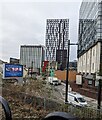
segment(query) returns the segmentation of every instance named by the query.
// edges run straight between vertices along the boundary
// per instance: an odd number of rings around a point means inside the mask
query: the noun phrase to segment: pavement
[[[95,99],[89,97],[83,96],[87,102],[89,107],[97,108],[97,104],[99,102]],[[101,101],[101,110],[102,108],[102,99]]]
[[[97,108],[97,100],[86,96],[82,95],[87,102],[89,107]],[[64,86],[66,86],[66,84],[64,83],[61,84]],[[101,101],[101,109],[102,107],[102,99]],[[68,88],[69,88],[69,87],[68,86]]]

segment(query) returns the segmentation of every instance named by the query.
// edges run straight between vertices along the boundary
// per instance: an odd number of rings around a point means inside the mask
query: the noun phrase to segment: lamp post
[[[96,73],[96,78],[98,81],[99,82],[98,87],[98,91],[97,104],[97,109],[100,109],[101,107],[101,93],[102,81],[102,74],[97,75]]]
[[[33,69],[33,60],[31,63],[31,77],[32,79]]]
[[[68,75],[69,69],[69,53],[70,47],[69,49],[70,45],[70,40],[68,40],[68,47],[67,60],[67,65],[66,78],[66,91],[65,98],[65,102],[66,104],[68,102],[67,97],[68,99],[68,81],[69,73]]]
[[[98,85],[97,109],[99,109],[99,110],[101,109],[101,98],[102,96],[101,96],[102,89],[101,88],[102,88],[102,62],[100,63],[100,70],[97,72],[97,74],[96,74],[96,80],[98,80],[99,84]],[[102,57],[100,57],[100,61],[101,61]],[[101,51],[102,52],[102,51]],[[101,54],[102,54],[102,53]]]
[[[70,45],[79,45],[76,43],[70,43],[70,40],[68,40],[68,47],[67,60],[67,65],[66,78],[66,90],[65,99],[65,103],[69,102],[68,101],[68,83],[69,71],[69,55],[70,49]]]
[[[102,79],[99,79],[99,83],[98,90],[98,102],[97,109],[100,109],[101,107],[101,89],[102,83]]]

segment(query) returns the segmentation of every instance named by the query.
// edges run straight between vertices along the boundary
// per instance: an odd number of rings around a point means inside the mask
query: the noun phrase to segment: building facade
[[[67,50],[56,50],[56,60],[58,63],[58,67],[59,65],[58,69],[63,70],[66,68],[66,63],[67,65],[66,61],[67,55]]]
[[[77,70],[77,61],[75,60],[70,62],[69,63],[69,69],[76,70]]]
[[[66,59],[64,59],[64,54],[65,54],[68,47],[68,43],[69,29],[69,19],[47,19],[46,32],[46,60],[51,61],[58,61],[59,63],[60,64],[65,67],[66,66],[61,64],[64,64],[61,62],[65,61],[66,64]],[[55,57],[59,55],[56,55],[62,53],[59,51],[63,51],[62,54],[63,52],[62,57],[62,59],[58,57]]]
[[[102,69],[102,1],[98,1],[98,2],[94,0],[94,2],[88,2],[84,0],[83,1],[80,8],[79,17],[79,30],[78,47],[78,53],[77,51],[78,62],[77,69],[78,73],[80,73],[85,76],[87,76],[87,80],[88,78],[89,75],[89,79],[95,80],[96,71],[97,72]]]
[[[15,58],[10,58],[10,63],[13,64],[19,64],[19,59]]]
[[[45,47],[43,46],[38,46],[24,45],[25,46],[21,46],[20,49],[20,63],[26,67],[29,68],[33,68],[35,70],[36,69],[40,69],[42,65],[42,61],[46,60],[45,59]]]

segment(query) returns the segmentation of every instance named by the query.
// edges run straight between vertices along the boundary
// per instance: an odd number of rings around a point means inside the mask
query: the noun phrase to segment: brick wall
[[[85,85],[87,85],[87,81],[85,81],[84,85],[84,86],[81,86],[78,85],[74,82],[70,82],[70,85],[73,91],[75,91],[81,94],[91,98],[97,99],[98,95],[98,88],[97,88],[90,86],[88,86],[90,87],[86,86]],[[102,97],[101,95],[101,99],[102,101]]]
[[[57,70],[56,72],[55,70],[56,77],[62,80],[66,80],[66,69],[65,71]],[[69,70],[69,81],[75,81],[76,80],[76,76],[77,72],[74,70]]]

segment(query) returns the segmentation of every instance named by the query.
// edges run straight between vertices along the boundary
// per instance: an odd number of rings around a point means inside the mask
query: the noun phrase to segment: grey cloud
[[[8,60],[10,56],[15,56],[19,57],[19,46],[22,44],[43,44],[44,46],[45,40],[46,23],[46,19],[51,18],[69,18],[70,20],[70,38],[72,42],[75,41],[76,43],[77,39],[77,35],[76,31],[77,29],[78,15],[79,3],[69,3],[61,2],[63,3],[57,2],[31,2],[3,2],[2,5],[2,14],[0,17],[0,22],[2,22],[2,24],[0,24],[0,33],[2,33],[2,36],[0,36],[0,42],[1,40],[3,45],[0,44],[0,48],[2,45],[3,52],[2,50],[3,55],[2,57],[0,56],[3,59]],[[71,56],[71,59],[77,58],[74,56],[75,57]],[[1,51],[0,53],[1,55]],[[73,54],[72,52],[71,54]],[[6,52],[7,51],[9,52]]]

